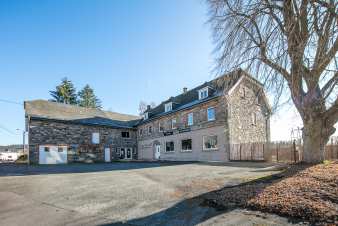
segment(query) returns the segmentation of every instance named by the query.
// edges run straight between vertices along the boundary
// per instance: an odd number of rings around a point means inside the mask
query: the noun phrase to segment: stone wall
[[[230,144],[242,143],[265,142],[270,140],[270,122],[268,108],[265,103],[262,95],[259,95],[259,87],[251,82],[244,79],[242,83],[236,88],[232,94],[228,99],[229,105],[229,110],[228,116]]]
[[[100,162],[104,161],[104,148],[110,148],[111,150],[112,159],[117,159],[116,150],[121,147],[129,147],[133,148],[133,159],[137,159],[137,151],[136,130],[132,129],[120,129],[98,126],[91,126],[44,120],[31,120],[29,123],[29,143],[30,159],[31,163],[39,163],[39,145],[66,145],[68,148],[68,162],[83,161],[89,161]],[[92,144],[92,133],[100,133],[100,144]],[[130,138],[122,138],[122,131],[129,131]]]
[[[217,98],[196,106],[191,109],[184,110],[176,112],[160,118],[138,126],[138,134],[137,136],[139,141],[157,138],[165,136],[163,132],[159,131],[159,122],[163,126],[164,132],[169,132],[174,134],[178,134],[183,130],[187,130],[191,131],[213,127],[221,125],[224,126],[226,122],[226,110],[223,97],[219,97]],[[207,121],[207,109],[214,106],[216,114],[215,120],[211,121]],[[187,123],[189,113],[193,113],[193,122],[194,122],[192,126],[188,126],[188,121]],[[176,129],[172,129],[171,125],[172,119],[176,119]],[[150,125],[152,127],[152,131],[151,135],[148,131]],[[140,130],[143,130],[141,135]]]
[[[224,101],[224,97],[217,97],[217,98],[196,106],[190,109],[179,111],[138,126],[138,141],[139,159],[144,159],[149,160],[154,159],[155,143],[161,145],[161,160],[173,160],[177,161],[181,160],[186,161],[228,161],[228,156],[229,152],[227,146],[228,142],[227,115],[226,106]],[[215,151],[203,151],[203,135],[218,135],[219,148]],[[181,152],[181,143],[182,139],[192,139],[193,152]],[[167,153],[164,150],[166,141],[173,141],[175,144],[175,152]],[[215,120],[211,121],[208,121],[207,116],[207,109],[214,106],[215,110]],[[193,125],[188,127],[188,114],[193,112]],[[171,122],[173,118],[176,119],[176,129],[172,129]],[[163,131],[159,131],[159,123],[163,126]],[[147,132],[150,125],[152,128],[152,133]]]

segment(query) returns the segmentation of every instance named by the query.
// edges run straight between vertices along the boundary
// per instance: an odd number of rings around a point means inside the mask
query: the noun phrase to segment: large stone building
[[[241,69],[201,85],[191,90],[184,88],[182,94],[170,98],[154,108],[148,107],[142,118],[134,116],[56,103],[40,100],[25,102],[26,124],[29,135],[29,158],[31,163],[50,164],[82,161],[89,162],[99,162],[115,160],[129,160],[133,159],[146,160],[202,161],[229,161],[230,144],[270,141],[270,108],[261,84]]]

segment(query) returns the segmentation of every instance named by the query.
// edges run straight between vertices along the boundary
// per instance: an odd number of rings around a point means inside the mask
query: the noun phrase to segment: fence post
[[[264,144],[266,143],[263,143],[263,148],[262,146],[263,150],[263,159],[265,162],[265,149]]]
[[[241,161],[242,160],[241,157],[241,149],[242,147],[240,142],[239,151],[240,151],[239,156],[239,160]]]
[[[331,158],[333,161],[334,157],[334,149],[333,142],[333,138],[331,138]]]
[[[293,141],[293,145],[294,159],[295,164],[297,162],[296,159],[296,143],[294,139]]]
[[[253,147],[254,143],[251,143],[250,147],[251,153],[251,161],[253,161]]]
[[[277,164],[279,161],[279,152],[278,154],[279,150],[279,141],[277,144],[276,154]]]

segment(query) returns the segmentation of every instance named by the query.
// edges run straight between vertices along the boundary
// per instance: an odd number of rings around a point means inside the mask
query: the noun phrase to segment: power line
[[[14,101],[4,99],[0,99],[0,103],[1,102],[12,104],[21,105],[22,107],[23,103],[21,103]]]
[[[0,123],[0,129],[1,129],[12,135],[18,135],[16,134],[10,130],[8,129],[4,126],[3,127]]]

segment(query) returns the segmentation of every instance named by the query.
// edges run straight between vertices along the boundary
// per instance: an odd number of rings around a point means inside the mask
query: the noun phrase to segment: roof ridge
[[[126,116],[131,116],[140,118],[139,116],[135,115],[122,113],[110,111],[109,110],[105,110],[94,108],[88,108],[77,105],[63,103],[57,102],[41,99],[38,99],[34,100],[24,101],[24,103],[42,102],[44,102],[50,104],[58,105],[63,107],[72,108],[78,108],[83,110],[87,112],[94,112],[92,111],[100,112],[104,114],[108,113],[110,114],[114,114]]]

